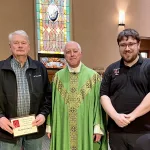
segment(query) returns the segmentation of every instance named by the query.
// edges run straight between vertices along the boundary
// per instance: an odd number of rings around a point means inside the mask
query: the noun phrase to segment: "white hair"
[[[72,44],[76,44],[79,50],[82,51],[81,48],[80,44],[74,41],[70,41],[66,43],[63,49],[64,52],[68,43],[69,44],[72,43]]]
[[[29,37],[25,31],[21,30],[18,30],[13,32],[11,33],[10,33],[8,37],[10,43],[12,40],[14,35],[20,35],[26,37],[26,38],[29,43]]]

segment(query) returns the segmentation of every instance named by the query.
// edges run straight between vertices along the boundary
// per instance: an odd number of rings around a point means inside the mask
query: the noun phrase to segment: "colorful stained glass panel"
[[[71,40],[70,39],[70,0],[36,0],[36,5],[37,31],[38,53],[54,53],[58,54],[59,53],[63,53],[62,50],[67,41]],[[50,4],[54,4],[58,7],[59,13],[58,18],[56,21],[52,22],[49,18],[47,10]]]

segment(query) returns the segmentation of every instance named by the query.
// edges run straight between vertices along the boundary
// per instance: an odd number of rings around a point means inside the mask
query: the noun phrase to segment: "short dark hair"
[[[139,43],[141,39],[140,38],[139,34],[136,30],[132,29],[126,29],[124,30],[118,34],[117,41],[117,42],[119,46],[119,42],[123,40],[124,37],[128,38],[127,39],[127,41],[129,37],[133,37],[132,38],[137,40],[138,44]]]

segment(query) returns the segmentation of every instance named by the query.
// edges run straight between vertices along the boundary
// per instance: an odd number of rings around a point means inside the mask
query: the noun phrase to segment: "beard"
[[[128,63],[132,63],[138,56],[138,54],[128,54],[130,55],[126,54],[123,54],[122,57],[124,61],[124,62]]]

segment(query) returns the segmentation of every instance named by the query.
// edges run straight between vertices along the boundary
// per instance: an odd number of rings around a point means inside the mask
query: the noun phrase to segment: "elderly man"
[[[52,129],[51,150],[97,150],[95,149],[102,150],[106,150],[107,148],[105,133],[100,105],[99,99],[100,79],[99,75],[94,71],[84,65],[81,61],[81,56],[82,54],[80,45],[77,42],[71,41],[65,45],[64,51],[64,55],[66,60],[68,64],[67,67],[57,72],[54,78],[53,85],[53,97],[52,116],[51,120],[52,124]],[[47,135],[50,137],[50,134]],[[95,142],[95,144],[92,143]]]
[[[5,60],[0,62],[0,150],[20,150],[22,146],[26,150],[42,150],[42,138],[45,133],[45,119],[48,115],[51,108],[51,91],[47,73],[46,69],[43,64],[37,61],[33,60],[27,55],[30,50],[30,45],[28,36],[25,31],[19,30],[9,34],[9,43],[12,54],[9,58]],[[23,132],[16,132],[18,127]],[[22,127],[21,119],[23,119],[24,125]],[[15,119],[12,124],[10,120]],[[32,130],[32,126],[34,126],[34,130]],[[22,118],[26,116],[29,118]],[[37,132],[35,131],[37,126]],[[32,117],[34,114],[35,118]],[[27,133],[31,134],[25,135]]]

